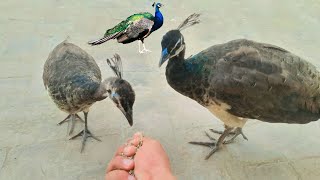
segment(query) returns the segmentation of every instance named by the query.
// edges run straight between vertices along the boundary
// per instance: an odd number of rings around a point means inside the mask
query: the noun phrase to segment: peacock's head
[[[180,53],[185,50],[185,45],[184,38],[180,31],[181,30],[171,30],[164,35],[162,41],[161,40],[162,51],[161,58],[159,63],[159,67],[166,61],[171,58],[180,55],[184,55],[184,53]]]
[[[159,67],[167,60],[176,56],[181,57],[183,58],[185,51],[185,44],[183,35],[181,33],[182,30],[186,28],[194,25],[200,23],[199,16],[201,15],[195,13],[191,15],[181,23],[177,29],[167,32],[163,37],[162,42],[161,40],[162,51],[161,58],[159,63]]]
[[[155,3],[155,1],[152,5],[152,7],[154,7],[158,9],[159,9],[164,5],[160,3]]]

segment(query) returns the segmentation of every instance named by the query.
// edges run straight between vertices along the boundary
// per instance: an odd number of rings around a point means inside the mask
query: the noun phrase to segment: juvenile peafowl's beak
[[[128,108],[126,111],[122,108],[120,108],[121,111],[125,116],[130,126],[134,125],[133,124],[133,113],[131,108]]]
[[[162,64],[169,59],[170,56],[169,56],[167,48],[165,48],[162,52],[161,57],[159,62],[159,66],[160,68]]]

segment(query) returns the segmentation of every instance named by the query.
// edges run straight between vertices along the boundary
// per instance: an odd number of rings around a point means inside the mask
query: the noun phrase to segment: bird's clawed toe
[[[236,128],[227,135],[228,136],[232,136],[230,140],[227,140],[223,143],[226,144],[232,143],[237,136],[242,135],[242,136],[245,140],[249,140],[248,139],[245,135],[242,130],[242,128],[238,127]],[[224,131],[220,131],[212,129],[210,129],[210,131],[216,134],[218,134],[222,135]]]
[[[219,140],[217,140],[211,136],[206,132],[205,131],[206,136],[213,142],[194,142],[196,141],[189,142],[190,144],[206,146],[212,149],[209,154],[205,157],[206,161],[208,159],[224,145],[222,144],[226,144],[232,142],[235,137],[237,137],[243,131],[240,131],[241,129],[237,131],[235,131],[235,135],[228,141],[225,141],[225,139],[233,129],[234,128],[227,127],[226,125],[226,129],[222,133],[218,139]],[[213,130],[213,131],[218,132],[220,131],[217,131]]]
[[[76,135],[70,138],[69,140],[72,140],[80,136],[82,136],[83,137],[82,142],[81,152],[83,152],[87,138],[90,137],[91,137],[96,140],[98,141],[102,141],[100,139],[95,136],[86,128],[85,129],[81,131]]]

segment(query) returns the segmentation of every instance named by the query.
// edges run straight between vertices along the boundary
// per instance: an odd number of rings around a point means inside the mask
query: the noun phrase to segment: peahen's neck
[[[183,91],[183,87],[184,88],[187,86],[189,79],[190,72],[187,70],[185,62],[185,57],[184,59],[185,53],[185,49],[177,56],[173,57],[169,59],[166,69],[166,77],[169,84],[172,87],[179,92]]]
[[[164,18],[163,20],[163,16],[158,7],[156,7],[155,10],[155,17],[154,24],[151,30],[151,32],[155,31],[160,28],[163,24]]]
[[[170,86],[178,92],[190,98],[195,100],[199,103],[203,105],[209,102],[207,102],[203,95],[206,91],[205,87],[198,86],[201,85],[208,84],[208,76],[207,72],[203,70],[203,62],[206,62],[206,57],[200,54],[191,57],[186,59],[184,58],[185,52],[185,48],[179,55],[170,59],[166,68],[166,78]]]

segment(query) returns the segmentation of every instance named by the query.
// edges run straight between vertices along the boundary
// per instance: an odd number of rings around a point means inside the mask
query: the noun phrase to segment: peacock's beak
[[[162,64],[169,59],[170,56],[169,56],[167,48],[165,48],[162,52],[161,57],[159,62],[159,66],[160,68]]]

